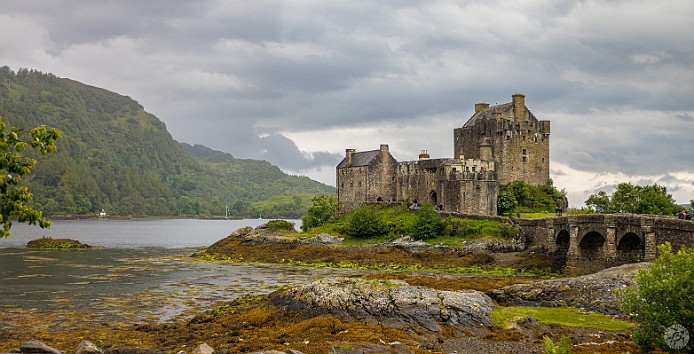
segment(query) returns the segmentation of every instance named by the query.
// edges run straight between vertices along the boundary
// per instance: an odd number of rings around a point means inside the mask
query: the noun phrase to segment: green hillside
[[[303,177],[285,175],[279,168],[264,161],[237,159],[231,155],[196,145],[180,144],[173,139],[162,122],[129,97],[67,79],[22,68],[16,73],[3,66],[0,70],[0,114],[7,124],[28,130],[40,124],[63,130],[63,139],[58,141],[58,152],[40,158],[27,183],[35,195],[35,205],[50,216],[61,215],[94,214],[103,208],[111,215],[160,216],[224,216],[227,206],[232,217],[245,217],[299,217],[307,210],[312,196],[320,194],[334,194],[334,188]]]

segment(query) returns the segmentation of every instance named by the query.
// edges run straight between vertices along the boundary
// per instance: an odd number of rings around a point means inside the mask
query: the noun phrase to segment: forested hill
[[[28,130],[41,124],[60,129],[63,133],[56,153],[41,157],[27,182],[35,197],[35,205],[49,215],[94,214],[103,209],[110,215],[163,216],[223,216],[228,206],[230,216],[247,217],[299,217],[307,210],[312,195],[333,194],[334,188],[304,177],[288,176],[268,162],[242,159],[198,145],[181,144],[173,139],[162,122],[129,97],[67,79],[31,70],[21,69],[16,73],[4,66],[0,70],[0,115],[7,124]]]

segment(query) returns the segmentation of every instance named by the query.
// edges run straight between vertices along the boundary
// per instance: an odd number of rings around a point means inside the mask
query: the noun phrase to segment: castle
[[[429,203],[450,212],[493,216],[497,215],[497,198],[500,188],[516,180],[522,180],[530,184],[539,185],[545,184],[549,178],[549,147],[550,121],[537,119],[525,106],[525,95],[513,94],[512,102],[493,106],[485,103],[476,103],[474,115],[460,128],[454,129],[454,158],[431,159],[426,149],[422,150],[417,161],[397,162],[390,153],[388,145],[381,145],[379,150],[357,152],[353,149],[346,149],[346,156],[336,167],[337,196],[340,211],[345,212],[357,208],[364,203],[380,201]]]

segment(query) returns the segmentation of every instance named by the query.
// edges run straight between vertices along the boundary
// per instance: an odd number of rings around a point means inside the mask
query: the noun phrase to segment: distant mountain
[[[228,208],[230,216],[243,217],[299,217],[306,211],[313,195],[336,193],[333,187],[301,177],[284,174],[279,168],[264,161],[237,159],[231,155],[199,145],[180,144],[173,139],[162,122],[129,97],[77,82],[32,70],[21,69],[16,73],[3,66],[0,70],[0,115],[7,124],[27,130],[41,124],[60,129],[64,133],[57,152],[40,158],[27,183],[35,196],[35,204],[48,215],[93,214],[103,209],[110,215],[163,216],[224,216]]]

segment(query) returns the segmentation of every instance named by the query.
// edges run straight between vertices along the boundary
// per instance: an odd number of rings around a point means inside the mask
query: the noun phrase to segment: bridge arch
[[[582,261],[593,262],[598,261],[602,262],[605,258],[603,246],[604,246],[606,240],[605,236],[600,233],[596,231],[589,231],[582,237],[579,243],[579,256]]]
[[[555,246],[556,246],[555,250],[554,257],[557,263],[562,267],[566,265],[568,250],[569,252],[570,240],[570,231],[563,229],[557,233],[555,241]]]
[[[616,250],[616,261],[620,264],[639,262],[644,260],[645,244],[643,237],[636,233],[632,232],[629,232],[625,234],[618,240]]]

